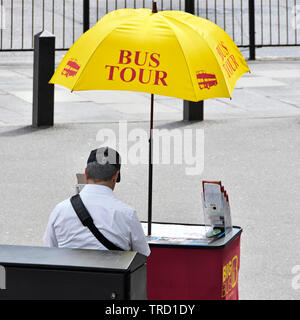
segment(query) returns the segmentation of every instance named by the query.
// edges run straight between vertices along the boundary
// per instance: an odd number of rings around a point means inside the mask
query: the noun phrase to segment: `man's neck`
[[[111,183],[103,181],[97,182],[96,182],[93,180],[87,180],[87,184],[99,185],[108,187],[113,190],[114,190],[114,186]]]

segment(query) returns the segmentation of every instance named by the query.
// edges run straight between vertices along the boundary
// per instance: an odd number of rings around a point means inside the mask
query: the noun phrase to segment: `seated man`
[[[151,253],[142,228],[135,211],[132,208],[118,200],[113,192],[116,182],[120,182],[120,174],[121,160],[118,152],[110,148],[106,147],[93,150],[90,154],[85,172],[87,183],[79,194],[83,204],[92,218],[97,230],[101,232],[104,237],[114,245],[124,250],[136,251],[147,256]],[[107,250],[107,249],[81,221],[75,212],[72,198],[58,204],[53,211],[50,216],[43,240],[46,245],[52,247],[60,247]]]

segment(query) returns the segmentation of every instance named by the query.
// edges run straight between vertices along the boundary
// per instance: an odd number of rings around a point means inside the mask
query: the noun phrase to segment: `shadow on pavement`
[[[47,129],[52,128],[54,127],[50,126],[45,126],[37,128],[35,128],[31,126],[24,126],[26,127],[22,127],[6,131],[0,132],[0,137],[13,137],[20,136],[33,133],[38,131]]]
[[[170,130],[178,128],[189,127],[195,124],[198,124],[197,128],[198,127],[199,129],[199,125],[202,122],[203,126],[205,121],[186,121],[182,120],[183,121],[178,121],[170,122],[162,124],[155,125],[155,128],[158,129],[168,129]]]

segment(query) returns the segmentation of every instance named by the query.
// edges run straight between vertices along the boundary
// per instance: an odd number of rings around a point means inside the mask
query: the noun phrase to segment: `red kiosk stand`
[[[242,228],[234,226],[231,232],[230,232],[223,237],[212,241],[205,241],[193,239],[176,239],[167,237],[149,237],[148,241],[151,251],[147,261],[147,296],[149,300],[238,300],[238,281],[240,261],[240,237],[242,232]],[[178,227],[183,226],[185,230],[198,228],[198,230],[205,229],[204,225],[186,225],[157,223],[153,223],[153,235],[155,235],[155,226],[172,229],[175,225]]]

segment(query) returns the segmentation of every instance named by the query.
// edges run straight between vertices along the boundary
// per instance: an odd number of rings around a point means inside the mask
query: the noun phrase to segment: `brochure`
[[[220,181],[202,181],[203,191],[202,196],[203,202],[203,206],[204,218],[205,224],[207,228],[206,235],[209,238],[227,234],[229,232],[232,230],[231,216],[230,212],[230,208],[228,195],[224,187]]]

